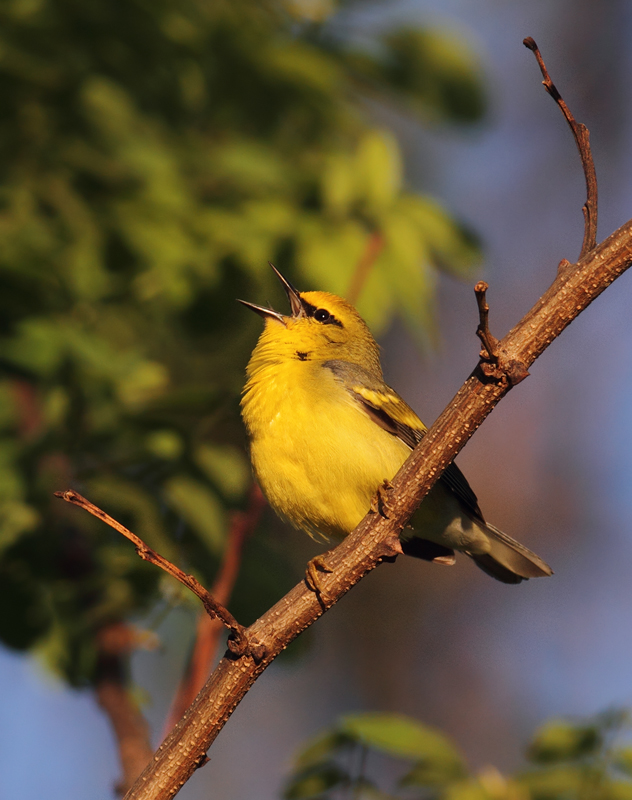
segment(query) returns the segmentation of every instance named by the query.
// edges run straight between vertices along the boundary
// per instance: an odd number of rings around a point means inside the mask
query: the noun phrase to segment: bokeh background
[[[233,305],[218,307],[230,295],[280,305],[282,296],[264,272],[266,257],[278,258],[300,287],[343,291],[363,250],[358,231],[379,227],[388,199],[365,187],[366,205],[329,197],[330,209],[358,227],[340,246],[349,262],[340,267],[318,250],[322,207],[308,196],[319,170],[318,142],[301,131],[283,163],[278,131],[242,129],[240,141],[227,135],[240,126],[221,74],[214,85],[218,107],[236,116],[214,121],[212,103],[205,106],[193,55],[180,80],[189,101],[188,120],[174,106],[157,115],[151,80],[142,85],[143,29],[136,17],[117,45],[116,21],[103,16],[113,52],[136,46],[141,113],[121,99],[115,81],[83,83],[84,115],[64,153],[46,147],[48,125],[59,131],[68,117],[43,115],[44,101],[6,110],[4,157],[4,271],[26,238],[33,248],[5,297],[19,319],[25,283],[50,323],[25,334],[11,318],[2,355],[8,378],[22,387],[20,469],[34,481],[14,496],[3,568],[5,603],[27,602],[11,582],[15,564],[54,558],[42,542],[61,536],[74,555],[98,530],[67,512],[47,511],[43,493],[72,485],[115,507],[156,542],[163,533],[188,565],[202,549],[199,575],[211,580],[221,551],[225,509],[243,507],[245,487],[220,485],[227,463],[239,474],[238,380],[259,324]],[[506,398],[458,458],[489,519],[543,556],[555,569],[555,577],[511,588],[494,582],[461,557],[452,569],[403,561],[382,567],[361,583],[309,633],[304,644],[269,669],[235,713],[210,753],[211,761],[180,793],[185,798],[276,799],[298,745],[344,712],[360,710],[401,711],[442,729],[453,738],[473,767],[517,768],[533,728],[551,715],[581,715],[631,703],[632,521],[630,275],[626,275],[571,326],[534,366],[531,376]],[[409,306],[394,290],[388,308],[364,299],[364,311],[380,331],[386,378],[428,422],[435,418],[469,373],[477,359],[475,279],[488,280],[492,332],[503,334],[548,287],[560,259],[577,257],[582,237],[583,175],[569,130],[542,86],[533,56],[520,44],[527,34],[536,38],[558,87],[578,119],[589,126],[600,186],[600,239],[630,218],[632,209],[630,96],[632,13],[624,1],[555,0],[527,3],[492,0],[348,3],[327,21],[333,40],[376,42],[389,31],[425,27],[457,35],[472,50],[467,63],[486,99],[481,120],[476,104],[458,126],[448,112],[407,107],[358,82],[352,115],[318,107],[325,96],[318,61],[302,63],[314,90],[305,119],[341,114],[339,141],[328,132],[328,165],[365,143],[385,171],[396,170],[389,130],[403,153],[404,196],[431,195],[450,213],[440,223],[456,245],[402,256],[426,275],[422,286],[408,276]],[[131,677],[157,743],[194,634],[195,610],[143,568],[136,577],[119,544],[108,538],[96,558],[133,587],[101,603],[81,631],[37,634],[0,651],[0,797],[110,798],[120,771],[112,730],[95,701],[89,655],[82,650],[86,627],[127,612],[162,639],[160,649],[133,654]],[[277,526],[268,513],[242,583],[251,608],[282,593],[317,549],[308,539]],[[5,8],[7,46],[51,31],[23,22],[55,5],[58,15],[77,13],[73,4],[15,1]],[[79,599],[51,579],[42,602],[52,604],[57,630],[103,587],[85,584]],[[181,371],[197,370],[196,397],[168,394],[178,378],[179,349],[190,335],[200,344]],[[72,428],[82,417],[81,370],[95,378],[86,392],[118,400],[98,406],[108,421]],[[191,128],[176,144],[187,149],[177,167],[190,179],[185,191],[164,154],[181,120]],[[117,364],[105,377],[93,366],[89,337],[108,331],[110,349],[98,358]],[[222,213],[190,221],[187,192],[212,204],[230,194]],[[55,238],[44,224],[15,232],[34,204],[65,231]],[[43,191],[25,152],[37,152],[56,181]],[[90,175],[75,189],[86,205],[74,202],[59,165]],[[305,36],[305,12],[326,13],[325,5],[296,3],[295,36]],[[16,171],[32,169],[32,196],[10,194]],[[246,195],[254,171],[262,199],[273,186],[277,205],[264,208]],[[105,237],[120,271],[113,279],[95,256]],[[176,43],[195,36],[165,1]],[[29,80],[47,64],[22,61],[6,74]],[[82,151],[77,129],[90,123],[103,139]],[[126,320],[120,294],[134,291],[142,311]],[[378,276],[397,268],[398,252],[387,244]],[[70,102],[50,75],[39,94]],[[235,241],[259,225],[258,239],[237,252]],[[481,239],[482,260],[473,241],[449,220],[458,220]],[[205,139],[222,129],[202,173]],[[143,330],[154,336],[164,314],[163,339],[143,345]],[[190,496],[195,497],[212,523],[200,523]],[[247,139],[261,134],[270,146],[257,151]],[[306,213],[298,220],[288,212],[294,197]],[[433,265],[441,265],[432,296],[427,294]],[[143,611],[135,593],[160,600]],[[198,435],[207,445],[201,454],[186,438]],[[70,444],[75,437],[84,449],[76,461]],[[276,214],[274,230],[256,215]],[[279,578],[266,582],[258,573],[269,568]],[[49,345],[64,324],[64,344]],[[220,347],[205,361],[204,342]],[[288,76],[283,109],[292,108]],[[414,303],[426,327],[415,325]],[[75,270],[61,278],[58,263]],[[300,182],[288,175],[300,163]]]

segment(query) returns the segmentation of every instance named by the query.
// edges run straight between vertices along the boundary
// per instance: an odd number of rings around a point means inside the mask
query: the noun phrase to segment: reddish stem
[[[370,234],[365,250],[357,264],[346,295],[346,299],[355,306],[358,300],[374,264],[383,249],[385,242],[383,235],[379,231],[375,231]]]
[[[137,638],[132,629],[120,621],[102,627],[97,634],[97,675],[95,683],[95,691],[98,702],[110,721],[115,735],[122,772],[121,777],[115,788],[117,792],[122,795],[127,792],[149,762],[153,754],[147,722],[131,695],[128,684],[127,663],[128,653],[134,648]]]
[[[187,672],[180,683],[172,704],[164,729],[165,737],[183,715],[206,681],[214,662],[222,632],[222,624],[216,619],[212,619],[206,614],[200,614],[197,623],[196,639]],[[258,486],[253,484],[250,494],[248,509],[244,512],[234,512],[232,519],[226,548],[220,570],[210,592],[216,600],[224,606],[228,604],[239,572],[244,545],[254,531],[261,517],[266,501]]]

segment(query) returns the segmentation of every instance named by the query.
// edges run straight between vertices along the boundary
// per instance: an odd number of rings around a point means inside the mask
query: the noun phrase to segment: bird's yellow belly
[[[293,381],[291,374],[273,376],[277,386],[270,385],[271,376],[267,376],[267,388],[273,390],[262,395],[260,386],[256,402],[250,410],[247,393],[244,399],[244,415],[251,437],[251,459],[258,482],[274,510],[296,526],[316,536],[341,538],[354,529],[370,508],[371,501],[383,480],[392,478],[410,453],[409,447],[375,424],[328,372],[322,368],[315,378],[319,383]]]

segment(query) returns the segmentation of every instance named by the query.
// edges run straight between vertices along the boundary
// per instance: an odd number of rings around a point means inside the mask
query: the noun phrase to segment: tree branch
[[[587,199],[583,207],[584,221],[584,235],[580,257],[582,258],[595,247],[597,234],[598,199],[596,173],[589,140],[589,131],[585,125],[577,122],[551,79],[538,47],[532,36],[523,39],[523,44],[534,53],[544,79],[542,83],[549,94],[555,101],[561,110],[572,131],[581,159],[586,185]]]
[[[87,511],[94,516],[100,519],[127,538],[133,543],[140,558],[158,566],[193,592],[201,601],[208,615],[221,621],[231,632],[232,638],[229,642],[229,647],[234,654],[239,656],[245,653],[254,654],[255,659],[261,657],[261,648],[249,640],[244,629],[223,605],[216,601],[210,593],[191,575],[187,574],[151,548],[139,537],[101,509],[73,490],[68,490],[53,493],[58,497]]]
[[[512,385],[511,373],[523,374],[552,341],[604,290],[632,264],[632,224],[630,220],[574,266],[559,273],[551,287],[520,322],[497,345],[499,375],[488,377],[478,365],[397,474],[388,497],[388,517],[370,512],[355,530],[327,556],[332,573],[323,573],[321,581],[326,600],[322,605],[317,596],[303,583],[299,584],[247,630],[248,639],[260,641],[265,647],[265,656],[258,664],[250,655],[239,658],[227,653],[182,719],[163,743],[135,785],[126,796],[126,800],[167,800],[175,796],[197,767],[205,762],[207,750],[232,713],[254,682],[281,651],[382,560],[400,551],[398,534],[441,474]]]
[[[151,758],[152,750],[147,722],[131,695],[127,673],[127,656],[136,644],[137,637],[127,624],[120,622],[113,622],[100,629],[97,633],[97,660],[96,675],[94,687],[98,702],[110,721],[115,734],[122,772],[121,777],[115,789],[118,794],[123,795],[131,787]]]

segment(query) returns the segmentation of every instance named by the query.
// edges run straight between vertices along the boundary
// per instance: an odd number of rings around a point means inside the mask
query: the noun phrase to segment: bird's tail
[[[488,535],[490,546],[489,552],[484,554],[468,553],[480,569],[501,582],[515,584],[530,578],[549,576],[553,574],[552,569],[536,554],[489,523],[485,523],[485,530]]]

